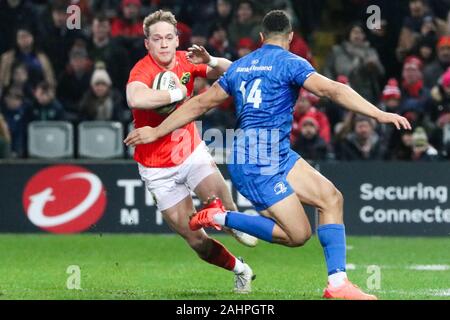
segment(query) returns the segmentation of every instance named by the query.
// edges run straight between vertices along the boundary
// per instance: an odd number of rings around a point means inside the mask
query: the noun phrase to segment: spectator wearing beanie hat
[[[125,121],[126,119],[124,104],[120,94],[117,90],[113,88],[111,79],[103,64],[98,63],[95,70],[92,75],[90,83],[90,88],[84,95],[80,104],[81,118],[84,120],[121,121]]]
[[[412,160],[417,161],[434,161],[438,159],[438,153],[436,149],[429,144],[428,138],[426,132],[421,126],[415,129],[413,136],[413,147]]]
[[[390,78],[387,83],[383,90],[381,98],[381,103],[379,107],[383,111],[395,113],[401,113],[401,92],[399,87],[398,82],[395,78]],[[401,142],[401,133],[397,132],[396,128],[383,124],[379,126],[379,132],[381,137],[385,143],[388,147],[388,150],[393,151],[398,147]]]
[[[407,90],[409,95],[413,97],[419,97],[420,91],[423,87],[423,75],[422,71],[423,63],[418,57],[414,56],[408,56],[404,61],[402,73],[403,84],[403,88]]]
[[[388,81],[382,92],[381,103],[382,101],[381,108],[383,111],[398,113],[401,100],[401,92],[396,79],[392,78],[388,80]]]
[[[329,145],[320,137],[319,132],[319,124],[317,120],[312,116],[307,116],[303,117],[299,124],[299,136],[296,142],[293,146],[293,150],[301,154],[303,158],[314,161],[319,160],[323,160],[327,159],[329,152]]]
[[[326,143],[330,143],[331,137],[331,131],[329,122],[326,114],[317,109],[316,107],[319,102],[319,97],[302,88],[300,92],[299,96],[294,107],[294,117],[292,129],[291,134],[291,143],[293,146],[296,142],[298,140],[301,128],[301,121],[306,117],[310,117],[316,120],[318,125],[319,135]]]
[[[97,62],[96,68],[92,75],[90,83],[91,86],[95,86],[97,84],[104,84],[111,87],[112,83],[111,78],[105,69],[104,64],[98,63]]]
[[[446,35],[439,38],[439,40],[436,47],[437,51],[437,56],[435,60],[427,66],[425,67],[424,72],[424,80],[425,86],[430,88],[434,86],[436,82],[447,69],[450,65],[450,36]]]
[[[423,68],[423,64],[421,60],[415,56],[408,56],[404,62],[402,73],[402,85],[401,89],[402,101],[402,111],[406,110],[413,110],[424,113],[430,103],[429,90],[424,86],[422,68]]]

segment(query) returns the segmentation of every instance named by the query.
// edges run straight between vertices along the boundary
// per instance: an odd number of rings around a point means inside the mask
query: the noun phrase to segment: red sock
[[[211,238],[212,243],[212,247],[208,256],[203,259],[209,263],[210,263],[228,270],[232,271],[235,267],[236,259],[221,243]]]

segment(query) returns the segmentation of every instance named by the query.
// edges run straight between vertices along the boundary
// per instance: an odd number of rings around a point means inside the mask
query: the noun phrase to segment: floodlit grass
[[[44,235],[8,235],[0,235],[0,299],[218,299],[321,299],[322,291],[326,283],[326,271],[322,250],[316,238],[312,238],[304,247],[292,249],[260,242],[256,248],[245,248],[229,236],[215,237],[222,242],[237,256],[242,256],[251,265],[257,277],[253,284],[253,293],[248,295],[237,295],[233,293],[233,273],[202,262],[180,237],[173,235],[137,235],[87,234],[68,236]],[[348,271],[350,279],[366,291],[376,294],[381,299],[450,299],[450,242],[447,238],[348,237],[348,262],[351,266]],[[67,271],[69,266],[80,267],[81,290],[71,290],[66,287],[70,275]],[[367,289],[368,280],[373,274],[367,272],[370,265],[379,266],[381,274],[380,289]],[[420,266],[414,270],[411,266]]]

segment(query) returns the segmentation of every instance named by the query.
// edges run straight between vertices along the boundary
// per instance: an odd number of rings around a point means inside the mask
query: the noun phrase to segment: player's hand
[[[390,124],[394,124],[398,130],[402,129],[411,130],[412,128],[409,122],[406,118],[394,113],[385,112],[381,112],[377,117],[376,120],[381,123]]]
[[[139,128],[134,130],[130,132],[124,141],[125,144],[129,147],[129,146],[134,147],[137,145],[142,144],[147,144],[156,141],[158,138],[157,132],[157,128],[155,128],[148,126],[144,126],[146,127]]]
[[[183,94],[183,99],[186,98],[187,94],[187,90],[186,86],[183,85],[178,78],[179,77],[175,77],[172,79],[174,79],[176,86],[182,90]]]
[[[211,56],[203,46],[199,46],[194,44],[192,47],[188,48],[188,53],[187,51],[186,56],[188,60],[189,61],[194,64],[206,64],[210,62]]]

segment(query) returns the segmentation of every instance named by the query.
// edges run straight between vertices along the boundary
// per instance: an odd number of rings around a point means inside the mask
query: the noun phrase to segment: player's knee
[[[226,210],[231,211],[238,211],[238,209],[236,205],[233,200],[229,201],[227,201],[227,200],[223,202],[223,204]]]
[[[311,230],[304,230],[304,231],[296,233],[296,234],[290,236],[287,246],[292,247],[300,247],[306,244],[307,241],[311,238],[312,234]]]
[[[323,198],[324,208],[330,208],[334,209],[339,208],[340,210],[343,206],[344,199],[342,193],[334,186],[330,188],[325,192],[324,193]]]
[[[344,199],[342,193],[336,188],[334,188],[333,199],[334,204],[338,207],[341,208],[343,207]]]

